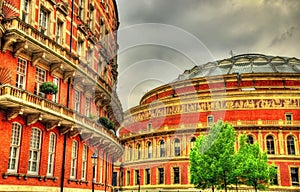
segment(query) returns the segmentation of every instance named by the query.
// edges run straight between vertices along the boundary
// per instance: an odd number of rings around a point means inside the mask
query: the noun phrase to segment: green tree
[[[198,188],[204,189],[210,187],[211,187],[214,192],[214,188],[223,188],[227,192],[228,185],[232,184],[232,178],[234,167],[235,150],[234,149],[235,138],[236,134],[232,126],[220,121],[218,123],[213,125],[210,130],[207,136],[203,135],[197,138],[195,147],[192,150],[190,154],[190,164],[191,182]]]
[[[247,141],[247,136],[243,135],[240,140],[240,146],[237,157],[239,161],[239,163],[237,169],[240,173],[241,179],[243,183],[249,186],[253,186],[256,192],[259,189],[266,189],[267,186],[270,185],[270,181],[272,181],[276,174],[276,170],[274,166],[275,165],[272,165],[268,164],[268,159],[267,154],[266,152],[262,152],[258,144],[259,143],[249,144]]]

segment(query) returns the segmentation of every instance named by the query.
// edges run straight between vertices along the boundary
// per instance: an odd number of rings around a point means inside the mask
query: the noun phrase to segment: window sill
[[[21,180],[23,178],[25,180],[27,180],[29,178],[36,178],[40,181],[44,181],[43,180],[46,182],[48,180],[53,180],[55,182],[57,181],[58,177],[48,176],[35,175],[27,174],[13,173],[5,172],[7,173],[2,173],[2,177],[5,179],[7,179],[9,177],[17,177],[17,179]]]
[[[71,182],[75,182],[76,184],[80,184],[80,185],[84,183],[87,185],[88,185],[89,181],[84,180],[72,179],[71,178],[69,179],[68,180],[69,185]]]

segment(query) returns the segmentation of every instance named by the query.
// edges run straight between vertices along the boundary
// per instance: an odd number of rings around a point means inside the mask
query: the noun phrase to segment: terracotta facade
[[[222,120],[232,124],[239,135],[244,133],[258,143],[264,151],[268,151],[269,162],[274,163],[277,168],[277,181],[269,190],[299,190],[300,153],[299,148],[300,131],[299,106],[300,59],[257,54],[245,54],[195,67],[186,71],[175,81],[169,84],[158,87],[150,91],[143,96],[138,106],[132,108],[125,112],[123,125],[120,130],[120,136],[125,145],[125,151],[119,168],[114,170],[121,177],[118,184],[123,191],[137,190],[139,186],[141,191],[170,191],[174,190],[195,191],[189,181],[189,151],[198,135],[209,131],[209,124]],[[140,175],[140,186],[137,182]],[[238,141],[235,146],[238,150]]]
[[[0,138],[2,142],[0,153],[2,160],[0,167],[0,191],[90,191],[94,180],[94,190],[99,191],[113,191],[112,181],[114,162],[123,154],[123,147],[115,132],[122,120],[122,108],[116,93],[117,67],[117,31],[119,26],[117,6],[115,0],[68,0],[19,0],[17,1],[1,1],[1,13],[0,36],[1,40],[0,67]],[[41,92],[40,85],[45,82],[53,82],[58,88],[58,93],[54,95],[46,95]],[[110,130],[96,121],[100,117],[105,117],[115,124],[115,130]],[[97,155],[97,165],[92,162],[92,155]]]

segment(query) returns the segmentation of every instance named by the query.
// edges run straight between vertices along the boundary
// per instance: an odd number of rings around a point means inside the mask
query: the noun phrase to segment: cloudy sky
[[[230,57],[230,50],[235,55],[247,53],[259,53],[269,55],[287,56],[300,58],[300,0],[295,0],[117,0],[120,21],[119,38],[119,77],[117,90],[124,110],[139,104],[142,95],[156,87],[170,82],[186,69],[189,69],[196,65],[201,65],[207,62]]]

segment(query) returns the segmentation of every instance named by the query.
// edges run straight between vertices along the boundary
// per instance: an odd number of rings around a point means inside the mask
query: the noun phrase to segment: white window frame
[[[30,5],[31,1],[29,0],[22,0],[22,18],[21,16],[22,21],[26,22],[27,24],[28,22],[28,20],[30,12]]]
[[[59,101],[59,93],[60,83],[60,79],[58,77],[54,77],[53,80],[53,82],[57,87],[58,92],[57,93],[52,95],[52,101],[58,103]]]
[[[82,20],[84,20],[85,9],[84,6],[85,8],[84,4],[85,6],[85,1],[83,0],[79,0],[78,3],[78,17]]]
[[[18,169],[18,165],[20,152],[20,144],[21,140],[22,128],[21,124],[14,122],[13,121],[12,128],[12,132],[10,144],[10,150],[8,166],[8,172],[11,172],[16,173]]]
[[[62,39],[63,31],[64,22],[60,21],[62,20],[57,20],[56,24],[56,28],[55,39],[56,43],[61,44],[62,44],[63,38]]]
[[[83,145],[82,161],[82,180],[86,181],[84,180],[86,180],[87,171],[86,167],[87,169],[87,160],[88,148],[86,144]]]
[[[42,131],[38,128],[33,127],[31,131],[30,147],[29,154],[28,170],[28,174],[33,174],[37,175],[39,171],[40,155],[41,147]]]
[[[23,89],[27,88],[26,87],[26,80],[27,68],[28,64],[27,60],[26,60],[22,58],[18,57],[17,75],[16,86],[17,87]]]
[[[43,7],[41,7],[39,13],[40,11],[39,18],[40,16],[39,21],[39,25],[40,31],[43,35],[47,35],[49,30],[48,31],[49,23],[49,16],[50,14],[48,10]]]
[[[89,116],[91,112],[90,113],[91,109],[91,99],[88,97],[86,97],[85,110],[85,115],[88,117]]]
[[[48,158],[47,175],[48,176],[53,176],[54,168],[55,151],[56,143],[56,134],[52,132],[50,134],[49,141],[49,145]]]
[[[83,47],[84,41],[80,39],[78,39],[77,42],[77,53],[79,57],[82,57],[83,55]]]
[[[40,85],[44,82],[46,81],[46,71],[38,67],[36,67],[35,79],[36,85],[36,89],[35,91],[38,96],[40,93]]]
[[[75,90],[74,95],[74,110],[79,113],[80,113],[80,109],[81,97],[81,92],[77,90]]]
[[[71,179],[75,179],[76,178],[77,164],[78,147],[78,142],[74,140],[72,142],[72,147],[71,162],[70,177]]]

